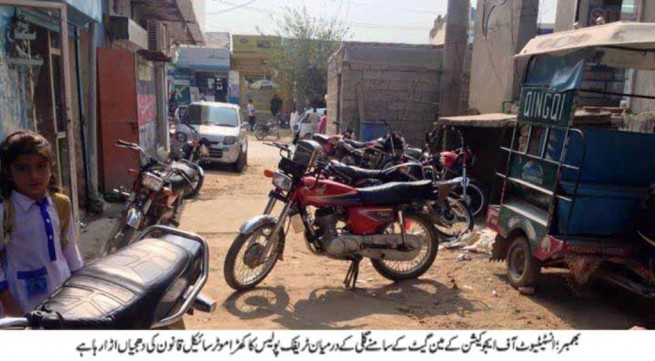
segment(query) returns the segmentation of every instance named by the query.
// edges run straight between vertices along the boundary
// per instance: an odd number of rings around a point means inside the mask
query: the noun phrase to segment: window
[[[213,106],[191,105],[188,110],[188,115],[187,120],[190,124],[197,125],[214,125],[232,127],[239,127],[238,115],[236,109],[232,108]]]

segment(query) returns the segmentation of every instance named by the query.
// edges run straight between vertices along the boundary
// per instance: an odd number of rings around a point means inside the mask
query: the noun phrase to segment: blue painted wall
[[[4,139],[5,136],[14,131],[21,128],[29,128],[25,105],[26,76],[24,72],[17,69],[11,69],[7,63],[6,42],[6,34],[11,25],[11,20],[16,10],[11,7],[0,7],[0,139]]]

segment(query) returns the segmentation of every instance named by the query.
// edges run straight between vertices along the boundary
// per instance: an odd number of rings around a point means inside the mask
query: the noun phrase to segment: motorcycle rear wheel
[[[444,240],[448,242],[455,240],[465,233],[474,229],[474,216],[470,208],[463,200],[450,197],[448,197],[448,201],[452,215],[456,219],[445,219],[443,215],[434,215],[433,223],[440,237]]]
[[[276,223],[266,223],[261,225],[249,234],[244,234],[240,233],[233,242],[226,255],[224,266],[224,276],[227,284],[236,291],[240,291],[252,289],[265,279],[267,275],[271,272],[277,262],[280,250],[279,243],[284,238],[284,233],[280,229],[276,243],[271,245],[268,255],[261,254],[265,247],[271,240],[271,235]],[[260,243],[260,238],[263,238],[264,243]],[[249,265],[245,263],[254,263]]]
[[[262,140],[266,137],[267,133],[263,128],[260,127],[255,130],[255,136],[257,140]]]
[[[407,234],[415,234],[420,231],[424,234],[419,254],[414,260],[408,261],[387,261],[379,259],[371,259],[371,263],[374,268],[379,274],[388,279],[394,281],[399,281],[418,278],[430,269],[436,258],[438,250],[439,241],[439,237],[429,218],[423,214],[413,213],[406,213],[404,217],[405,219],[405,226]],[[387,231],[391,234],[401,232],[399,222],[394,222]],[[427,247],[427,250],[422,248]],[[418,257],[418,262],[415,261]]]

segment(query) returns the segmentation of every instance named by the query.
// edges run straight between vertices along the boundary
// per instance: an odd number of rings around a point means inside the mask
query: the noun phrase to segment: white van
[[[316,122],[312,123],[310,115],[313,113],[313,107],[304,111],[300,117],[299,120],[292,124],[293,134],[300,132],[300,138],[310,138],[312,134],[318,130],[318,121],[323,114],[326,108],[316,108],[316,112],[319,118],[313,117],[316,118]]]

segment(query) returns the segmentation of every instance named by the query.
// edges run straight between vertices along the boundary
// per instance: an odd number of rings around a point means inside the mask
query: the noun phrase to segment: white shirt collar
[[[10,197],[14,203],[18,204],[21,208],[23,212],[27,212],[30,208],[36,204],[36,203],[33,199],[26,196],[16,191],[12,191],[12,193]],[[48,204],[52,204],[52,201],[49,194],[46,194],[46,199],[48,200]]]

